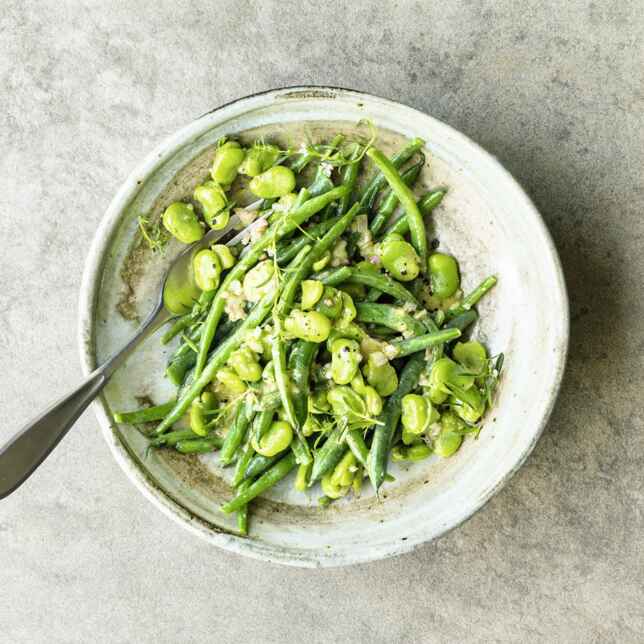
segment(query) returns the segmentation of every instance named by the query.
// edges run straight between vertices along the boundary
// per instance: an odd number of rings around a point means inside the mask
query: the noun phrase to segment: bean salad
[[[463,294],[458,260],[429,241],[425,223],[448,192],[442,185],[417,196],[412,190],[426,161],[425,141],[414,138],[390,158],[380,150],[373,128],[369,137],[337,136],[323,143],[303,143],[284,149],[264,137],[245,147],[234,139],[221,139],[214,152],[209,177],[195,188],[191,198],[168,205],[155,236],[141,230],[148,241],[171,235],[185,245],[201,240],[207,230],[226,228],[233,213],[239,217],[241,227],[256,223],[237,247],[218,243],[195,253],[187,293],[198,293],[179,308],[160,341],[173,348],[164,376],[177,387],[176,398],[158,405],[115,414],[116,422],[132,424],[155,423],[149,449],[172,449],[184,455],[217,452],[222,466],[231,468],[233,498],[220,507],[224,513],[237,513],[238,533],[248,534],[249,503],[292,473],[295,490],[316,493],[323,507],[347,495],[359,496],[366,481],[377,491],[393,477],[388,472],[389,461],[416,462],[434,455],[447,459],[457,452],[465,438],[476,439],[482,419],[492,405],[504,355],[490,356],[484,344],[466,336],[478,318],[476,304],[497,282],[491,275],[470,293]]]

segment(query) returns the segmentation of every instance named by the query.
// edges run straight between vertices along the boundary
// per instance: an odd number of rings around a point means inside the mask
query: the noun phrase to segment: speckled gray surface
[[[320,572],[288,569],[246,560],[209,547],[166,519],[131,486],[110,456],[89,411],[38,473],[17,493],[0,504],[0,642],[271,642],[275,641],[444,642],[637,642],[644,638],[644,426],[640,400],[643,365],[644,273],[642,208],[644,19],[641,2],[461,2],[259,3],[225,2],[32,2],[4,0],[0,14],[0,361],[1,439],[80,379],[76,343],[77,295],[87,246],[110,198],[132,167],[164,136],[219,103],[272,86],[313,83],[353,87],[406,102],[456,126],[500,158],[528,190],[546,219],[561,255],[571,296],[572,328],[570,359],[562,393],[546,433],[520,473],[476,516],[459,529],[409,555],[374,564]]]

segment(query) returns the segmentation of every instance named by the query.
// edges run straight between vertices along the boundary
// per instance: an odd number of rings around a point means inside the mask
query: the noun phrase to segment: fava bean
[[[244,393],[248,387],[246,385],[241,379],[231,368],[221,368],[215,375],[216,380],[222,385],[220,391],[226,394],[237,395]]]
[[[235,257],[228,246],[221,244],[214,244],[211,249],[217,256],[219,260],[221,267],[225,270],[230,268],[234,265],[236,260]]]
[[[441,253],[433,253],[429,258],[428,262],[430,275],[432,294],[440,299],[445,299],[452,296],[458,290],[460,283],[458,265],[456,261],[452,256]]]
[[[237,141],[227,141],[216,150],[211,169],[211,175],[214,181],[224,186],[230,185],[237,176],[239,166],[243,161],[245,157],[245,153]]]
[[[162,219],[164,227],[176,238],[183,243],[188,244],[198,241],[204,236],[204,225],[199,221],[192,205],[179,202],[175,202],[166,209],[163,214]]]
[[[358,370],[359,364],[362,358],[359,345],[356,341],[349,339],[341,338],[334,341],[331,348],[332,356],[332,361],[331,372],[332,378],[336,384],[345,385],[351,382]]]
[[[289,335],[304,340],[317,343],[324,342],[329,336],[331,329],[331,322],[326,316],[316,311],[309,311],[305,312],[294,308],[284,322],[284,328]]]
[[[322,296],[325,288],[323,284],[316,280],[304,280],[301,284],[302,293],[301,300],[301,309],[306,310],[313,309]]]
[[[267,457],[272,457],[288,448],[293,439],[293,429],[289,423],[281,420],[272,423],[267,432],[259,438],[253,436],[252,445],[256,452]]]
[[[247,176],[254,177],[266,171],[274,165],[281,154],[280,150],[276,146],[268,144],[256,144],[247,151],[244,160],[239,167],[238,172]]]
[[[431,455],[432,451],[430,447],[424,443],[420,442],[408,447],[398,446],[394,447],[392,451],[392,460],[396,462],[401,461],[418,461],[423,460]]]
[[[398,388],[398,379],[396,371],[389,363],[384,355],[378,352],[374,352],[368,356],[366,367],[364,367],[364,375],[370,385],[374,387],[378,394],[383,397],[391,395]]]
[[[244,277],[243,284],[244,295],[247,300],[253,302],[257,302],[275,287],[274,280],[275,267],[272,260],[268,259],[258,263],[255,267],[248,271]]]
[[[385,269],[396,279],[400,281],[412,281],[417,277],[420,271],[419,257],[413,247],[405,241],[400,241],[388,238],[383,241],[380,247],[380,254],[382,263]]]
[[[214,181],[208,181],[203,184],[195,188],[193,195],[194,200],[198,202],[201,206],[204,218],[207,224],[212,227],[215,222],[215,217],[227,206],[228,202],[224,191],[219,184]]]
[[[195,281],[198,287],[204,291],[213,291],[218,287],[221,273],[221,265],[218,256],[214,251],[207,249],[202,249],[193,257],[193,269]]]
[[[242,347],[234,352],[229,359],[228,363],[242,380],[248,382],[256,382],[262,379],[262,369],[256,355],[252,351],[246,347]]]
[[[256,195],[263,198],[277,198],[289,193],[295,188],[295,176],[292,170],[284,166],[276,166],[251,179],[249,186],[250,190]]]
[[[481,375],[487,364],[487,353],[482,344],[476,341],[469,341],[462,343],[460,342],[456,343],[452,351],[453,358],[462,365],[468,371],[476,375]]]

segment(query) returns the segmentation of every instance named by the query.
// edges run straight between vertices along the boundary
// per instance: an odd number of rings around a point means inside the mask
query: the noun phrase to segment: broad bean
[[[362,358],[359,344],[354,340],[341,338],[334,341],[331,348],[332,358],[331,375],[335,383],[341,385],[345,385],[351,382],[359,368],[359,364]]]
[[[278,420],[273,422],[267,432],[260,437],[253,436],[252,445],[256,452],[267,457],[272,457],[288,448],[293,439],[293,430],[290,424],[282,420]]]
[[[304,280],[301,284],[302,293],[301,300],[301,308],[304,310],[308,310],[313,309],[322,296],[325,288],[323,284],[316,280]]]
[[[326,316],[316,311],[309,311],[305,312],[294,308],[284,322],[284,328],[289,335],[308,341],[319,343],[324,342],[329,336],[331,329],[331,322]]]
[[[379,395],[383,397],[391,395],[398,388],[398,379],[396,371],[381,352],[374,352],[369,355],[366,365],[363,370],[364,375],[370,385],[374,387]]]
[[[457,262],[452,256],[441,253],[433,253],[429,258],[428,263],[430,275],[432,294],[440,299],[445,299],[452,296],[458,290],[460,283],[459,271]]]
[[[268,144],[256,144],[247,151],[244,160],[239,167],[238,172],[247,176],[254,177],[264,172],[273,166],[276,162],[281,154],[280,150],[276,146]]]
[[[380,246],[380,255],[382,264],[387,271],[396,279],[400,281],[412,281],[417,277],[420,271],[420,261],[416,252],[412,245],[405,241],[395,239],[390,236],[384,240]]]
[[[276,166],[251,179],[249,186],[252,193],[262,198],[277,198],[292,192],[295,186],[295,176],[292,170],[284,166]]]
[[[204,218],[207,224],[211,227],[215,227],[216,224],[215,219],[227,205],[228,201],[224,191],[220,185],[214,181],[208,181],[203,184],[196,187],[193,193],[193,197],[201,206]]]
[[[207,249],[202,249],[193,257],[193,269],[195,281],[198,287],[204,291],[214,291],[219,285],[222,268],[218,256],[213,250]]]
[[[180,202],[176,202],[167,207],[163,214],[162,219],[164,227],[176,238],[183,243],[188,244],[198,241],[204,236],[204,226],[199,220],[192,204],[187,204]]]
[[[211,169],[211,176],[213,180],[223,186],[229,185],[233,182],[237,175],[239,166],[244,161],[245,153],[237,141],[227,141],[216,150]]]

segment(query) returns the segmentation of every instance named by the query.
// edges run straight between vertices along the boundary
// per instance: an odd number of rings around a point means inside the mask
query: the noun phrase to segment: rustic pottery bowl
[[[448,531],[468,518],[508,481],[532,450],[547,421],[562,379],[568,342],[568,304],[559,260],[543,221],[523,190],[498,161],[456,130],[412,108],[371,95],[334,88],[298,87],[271,91],[237,100],[201,117],[165,141],[129,176],[112,202],[96,234],[85,268],[80,304],[80,353],[86,373],[123,345],[152,306],[162,271],[177,249],[171,248],[164,254],[152,254],[138,241],[137,218],[141,213],[154,218],[172,200],[187,196],[206,175],[213,146],[221,136],[261,128],[287,136],[293,124],[313,136],[338,127],[350,131],[360,119],[370,118],[380,131],[380,143],[386,147],[405,137],[425,138],[430,161],[421,178],[425,185],[447,184],[451,191],[432,217],[431,235],[459,258],[466,291],[491,272],[499,276],[499,284],[480,304],[481,320],[472,334],[486,342],[492,354],[503,351],[507,357],[494,409],[488,414],[478,440],[468,439],[455,457],[442,461],[434,457],[409,466],[392,468],[396,481],[385,486],[379,500],[367,489],[360,499],[347,498],[324,510],[317,507],[315,492],[307,497],[293,491],[289,479],[253,505],[250,538],[237,536],[234,519],[218,511],[219,504],[230,497],[228,470],[219,469],[216,457],[180,457],[165,449],[146,454],[146,439],[136,428],[113,423],[113,411],[138,407],[144,397],[160,403],[174,393],[162,377],[165,357],[156,338],[150,339],[115,376],[93,407],[113,455],[137,488],[168,516],[214,545],[259,559],[299,566],[338,566],[377,559],[405,552]]]

